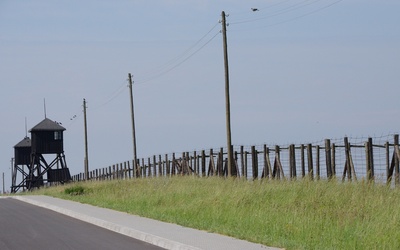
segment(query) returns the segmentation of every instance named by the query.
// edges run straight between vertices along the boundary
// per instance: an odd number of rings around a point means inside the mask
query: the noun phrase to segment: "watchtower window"
[[[54,140],[62,140],[62,132],[60,131],[55,131],[54,134]]]

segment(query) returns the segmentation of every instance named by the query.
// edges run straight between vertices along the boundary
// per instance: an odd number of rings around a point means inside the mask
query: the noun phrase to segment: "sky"
[[[64,145],[66,161],[72,175],[83,172],[84,144],[83,98],[87,101],[88,144],[90,170],[133,159],[132,130],[128,81],[128,73],[132,73],[138,159],[160,154],[226,147],[224,64],[221,28],[221,12],[226,11],[230,88],[232,143],[236,145],[307,143],[329,138],[341,138],[345,136],[376,136],[399,133],[400,113],[399,106],[400,80],[400,2],[396,0],[271,0],[261,1],[219,0],[118,0],[54,1],[0,0],[0,171],[4,173],[6,190],[11,186],[11,159],[14,154],[14,146],[23,139],[30,129],[46,117],[65,126]]]

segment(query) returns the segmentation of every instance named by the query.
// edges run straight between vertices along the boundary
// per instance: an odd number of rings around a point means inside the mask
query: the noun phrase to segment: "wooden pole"
[[[229,77],[228,56],[227,45],[226,24],[226,16],[224,11],[222,11],[222,26],[223,42],[224,58],[225,80],[225,90],[226,112],[226,125],[227,141],[228,163],[227,167],[228,169],[228,176],[231,177],[232,175],[232,161],[233,157],[232,152],[231,131],[230,116],[230,104],[229,83]]]
[[[128,74],[129,80],[130,98],[131,115],[132,125],[132,130],[133,148],[134,160],[134,164],[133,168],[136,169],[137,167],[137,154],[136,137],[135,124],[134,113],[134,109],[133,94],[132,83],[133,85],[132,77],[131,73]]]
[[[85,149],[85,153],[84,166],[85,180],[88,180],[89,178],[88,174],[89,172],[88,153],[88,147],[87,130],[87,118],[86,111],[87,107],[86,105],[86,101],[87,100],[83,99],[83,103],[84,121],[84,131]]]

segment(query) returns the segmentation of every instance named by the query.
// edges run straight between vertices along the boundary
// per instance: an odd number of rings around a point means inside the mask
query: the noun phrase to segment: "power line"
[[[181,61],[175,65],[163,71],[158,74],[144,80],[138,81],[138,84],[140,84],[148,82],[164,75],[175,69],[187,61],[193,56],[196,54],[212,41],[219,33],[220,35],[220,31],[219,31],[205,43],[191,54]]]
[[[342,1],[343,0],[338,0],[335,2],[331,3],[331,4],[326,6],[310,12],[304,14],[290,19],[273,24],[260,27],[260,28],[264,28],[273,26],[286,23],[302,18],[313,14],[317,12],[321,11],[330,7]]]
[[[219,31],[206,41],[198,48],[196,50],[192,51],[195,48],[216,28],[219,23],[217,23],[195,43],[181,54],[172,59],[162,66],[155,68],[157,72],[152,74],[141,80],[136,81],[136,84],[142,84],[148,82],[164,75],[168,73],[183,64],[200,51],[213,40],[214,40],[216,36],[221,32]],[[121,94],[125,89],[128,85],[124,83],[112,94],[101,104],[92,109],[93,111],[101,108],[105,106],[121,95]],[[71,119],[71,125],[75,120],[79,116],[74,115]],[[191,52],[191,54],[187,54]]]
[[[187,61],[209,44],[210,42],[214,40],[221,31],[219,31],[206,41],[202,43],[205,38],[218,26],[219,22],[218,22],[207,32],[191,46],[180,54],[167,62],[165,64],[154,69],[153,73],[138,80],[136,84],[143,84],[160,77],[172,71]],[[284,8],[278,9],[266,16],[255,18],[245,19],[234,22],[230,22],[231,25],[236,25],[259,21],[271,18],[295,11],[317,3],[324,0],[303,0],[300,2],[286,6],[281,6],[284,4],[293,0],[280,1],[280,2],[257,8],[259,10],[273,9],[279,6]],[[305,13],[282,21],[257,27],[251,29],[257,29],[269,27],[293,21],[326,9],[342,1],[343,0],[337,0],[329,4]],[[127,86],[125,82],[115,91],[101,104],[92,109],[95,110],[102,108],[120,96]],[[70,120],[70,126],[78,118],[80,117],[82,112],[78,115],[74,115]],[[243,12],[234,14],[235,17],[243,13],[249,13],[249,11]],[[233,29],[233,31],[237,31],[237,29]]]
[[[125,87],[129,86],[126,83],[122,83],[124,84],[120,85],[118,89],[111,95],[101,104],[97,106],[94,108],[92,109],[95,110],[96,110],[108,104],[119,96],[125,89]]]
[[[146,76],[141,79],[137,80],[137,84],[142,84],[150,81],[160,77],[168,73],[181,65],[188,60],[193,56],[196,54],[212,41],[220,32],[221,31],[219,31],[206,41],[198,48],[194,50],[217,26],[220,23],[216,23],[212,28],[195,43],[178,56],[177,56],[161,66],[156,68],[153,73],[148,76]]]
[[[301,2],[293,5],[288,6],[282,9],[279,9],[267,15],[261,16],[263,17],[245,19],[234,22],[230,22],[231,25],[236,25],[254,22],[258,22],[262,20],[269,19],[279,16],[302,9],[303,9],[310,6],[322,1],[323,0],[315,0],[310,2],[310,0],[305,0]],[[310,15],[328,8],[342,1],[343,0],[337,0],[329,4],[307,12],[288,19],[280,21],[270,24],[258,27],[259,28],[263,28],[285,23],[293,21],[306,16]]]
[[[289,5],[290,6],[281,6],[284,8],[275,9],[268,13],[269,12],[264,12],[265,8],[257,8],[257,10],[262,11],[258,14],[265,13],[265,15],[257,16],[259,17],[254,17],[253,13],[251,18],[242,19],[238,19],[240,20],[230,22],[230,24],[240,24],[254,22],[265,19],[267,19],[287,13],[307,6],[315,3],[320,1],[322,0],[302,0],[301,2]]]
[[[263,7],[257,6],[257,9],[261,11],[262,10],[268,9],[277,6],[281,5],[287,2],[291,1],[293,0],[286,0],[282,1],[278,1],[278,3],[277,3],[266,5]],[[231,12],[228,14],[232,15],[236,17],[238,16],[249,15],[250,12],[252,12],[252,10],[250,7],[247,11],[235,12]]]
[[[128,86],[125,82],[124,84],[120,85],[118,89],[113,92],[105,101],[92,109],[92,111],[95,111],[105,106],[122,94],[125,89],[124,88]],[[69,121],[68,126],[70,126],[83,115],[83,111],[82,108],[79,112],[75,112],[74,115],[69,118]],[[88,108],[88,106],[85,107]],[[86,104],[88,103],[87,101]]]
[[[166,68],[170,65],[174,63],[185,56],[187,54],[193,49],[209,34],[213,31],[218,24],[217,22],[208,32],[204,35],[195,43],[194,44],[179,55],[175,57],[163,65],[160,66],[153,70],[156,71],[161,71],[165,68]]]

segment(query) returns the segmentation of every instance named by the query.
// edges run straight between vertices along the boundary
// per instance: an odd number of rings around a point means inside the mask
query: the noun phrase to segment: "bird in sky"
[[[257,8],[252,8],[250,9],[254,12],[259,11],[259,9]]]

